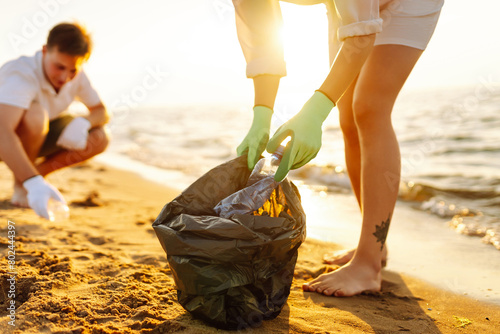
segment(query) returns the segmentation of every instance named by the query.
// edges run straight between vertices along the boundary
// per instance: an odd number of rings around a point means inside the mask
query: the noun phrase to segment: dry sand
[[[71,219],[63,223],[53,223],[37,218],[31,210],[15,208],[10,205],[11,176],[4,164],[0,164],[0,235],[1,253],[0,269],[2,291],[0,295],[0,332],[8,333],[222,333],[189,315],[176,301],[175,285],[163,251],[150,225],[164,205],[179,193],[147,181],[134,174],[94,163],[88,163],[61,171],[49,177],[50,181],[59,188],[71,205]],[[381,293],[347,298],[334,298],[301,291],[302,282],[334,268],[320,263],[324,252],[340,248],[339,246],[308,239],[301,247],[291,294],[280,316],[258,328],[244,332],[265,333],[391,333],[399,332],[422,333],[500,333],[500,307],[475,301],[469,298],[444,291],[412,278],[394,272],[384,271]],[[17,272],[15,328],[8,324],[8,300],[7,225],[8,220],[15,222],[16,268]]]

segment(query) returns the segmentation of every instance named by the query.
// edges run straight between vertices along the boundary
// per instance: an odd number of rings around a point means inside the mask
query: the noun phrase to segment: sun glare
[[[281,3],[284,23],[284,28],[282,32],[282,36],[285,48],[285,60],[287,63],[287,71],[289,76],[297,77],[297,79],[308,81],[319,76],[324,78],[329,68],[328,47],[328,22],[326,14],[326,9],[324,5],[302,6],[291,4]]]
[[[299,111],[301,106],[307,101],[315,90],[319,88],[329,72],[328,23],[325,6],[321,4],[309,6],[302,6],[288,3],[280,2],[284,24],[282,33],[287,71],[287,76],[280,81],[280,91],[274,108],[281,112],[292,115]]]

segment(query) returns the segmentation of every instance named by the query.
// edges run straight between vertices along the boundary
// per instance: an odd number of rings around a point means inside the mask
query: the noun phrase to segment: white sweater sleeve
[[[262,74],[268,74],[280,76],[286,76],[286,65],[284,59],[283,45],[279,35],[283,24],[280,6],[278,0],[233,0],[236,14],[236,25],[238,37],[243,53],[247,63],[246,75],[249,79]]]
[[[347,38],[357,36],[362,36],[377,33],[382,31],[382,26],[383,20],[379,18],[379,0],[334,0],[340,22],[340,26],[338,30],[338,37],[339,41],[343,41]]]

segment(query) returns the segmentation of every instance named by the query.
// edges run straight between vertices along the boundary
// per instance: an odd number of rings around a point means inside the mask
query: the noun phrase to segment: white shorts
[[[444,0],[393,0],[389,1],[381,1],[382,5],[380,9],[380,16],[383,20],[383,28],[382,32],[378,33],[375,41],[375,45],[393,44],[402,45],[424,50],[428,44],[432,36],[436,26]]]
[[[445,0],[379,0],[380,9],[379,16],[383,20],[382,31],[377,34],[374,45],[381,45],[390,44],[403,45],[423,50],[425,50],[435,29],[444,1]],[[341,45],[337,32],[339,24],[335,4],[335,0],[315,0],[326,5],[329,28],[329,45],[330,65],[334,61]],[[288,2],[302,3],[306,0],[285,0]]]

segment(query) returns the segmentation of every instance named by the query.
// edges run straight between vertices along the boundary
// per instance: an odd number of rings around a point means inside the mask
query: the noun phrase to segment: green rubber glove
[[[268,152],[273,153],[288,136],[292,137],[290,142],[286,146],[283,156],[275,176],[275,180],[279,182],[283,180],[288,173],[290,169],[295,169],[304,165],[316,156],[321,147],[322,124],[332,109],[335,105],[328,97],[319,91],[315,91],[312,97],[306,102],[301,111],[280,127],[269,141],[267,148]]]
[[[252,170],[265,149],[269,139],[271,121],[273,110],[265,106],[256,106],[253,108],[254,114],[253,121],[250,130],[242,142],[237,148],[237,155],[240,156],[247,153],[248,168]]]

